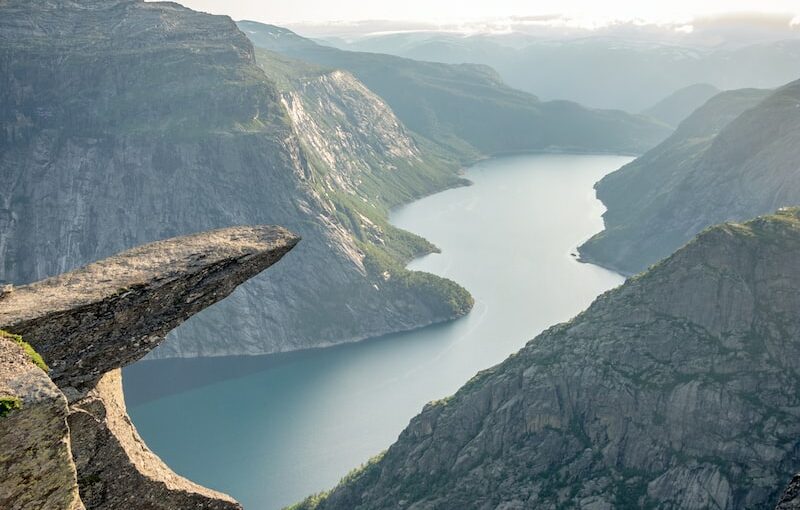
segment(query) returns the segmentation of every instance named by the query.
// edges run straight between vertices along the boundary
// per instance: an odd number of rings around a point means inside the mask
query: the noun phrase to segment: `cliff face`
[[[328,495],[307,501],[299,508],[344,509],[412,509],[634,508],[717,509],[764,508],[776,505],[787,482],[800,466],[800,374],[795,363],[800,352],[800,212],[793,208],[743,224],[727,224],[709,229],[665,261],[602,296],[574,320],[551,328],[503,363],[479,374],[450,398],[427,405],[382,457],[347,479]]]
[[[159,355],[182,356],[264,353],[327,345],[411,328],[460,316],[470,309],[471,297],[454,283],[418,272],[394,286],[384,277],[411,257],[434,248],[421,239],[385,226],[387,208],[414,197],[460,183],[454,163],[414,147],[395,122],[366,117],[358,124],[331,123],[324,134],[336,130],[346,138],[360,141],[359,150],[374,156],[367,164],[352,164],[337,142],[328,142],[294,124],[300,118],[287,113],[288,99],[258,65],[252,45],[229,18],[198,13],[172,3],[132,1],[7,1],[0,4],[0,175],[3,183],[0,195],[0,281],[22,284],[60,273],[144,242],[234,224],[282,224],[306,238],[294,255],[302,262],[277,268],[270,279],[259,278],[218,309],[178,330]],[[401,151],[383,154],[389,138]],[[379,105],[363,115],[388,111]],[[410,162],[400,168],[395,161],[408,157]]]
[[[108,509],[168,510],[178,508],[241,509],[232,498],[197,485],[175,474],[146,447],[126,414],[119,368],[142,357],[162,341],[167,332],[194,314],[229,295],[239,284],[268,268],[296,245],[298,238],[284,229],[273,227],[235,227],[146,245],[66,274],[12,290],[0,298],[0,328],[6,331],[0,335],[0,468],[0,499],[1,507],[15,510]],[[22,339],[30,344],[26,353]]]
[[[726,92],[714,98],[683,122],[671,138],[646,154],[600,181],[596,187],[598,196],[608,209],[605,215],[606,229],[583,245],[579,250],[584,259],[631,274],[638,272],[669,254],[707,226],[726,221],[740,221],[773,211],[780,207],[800,204],[800,142],[800,80],[770,93],[752,90]]]

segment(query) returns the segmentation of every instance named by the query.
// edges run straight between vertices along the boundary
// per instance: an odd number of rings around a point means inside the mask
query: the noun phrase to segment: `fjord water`
[[[277,509],[332,486],[348,471],[388,447],[425,403],[451,394],[478,371],[500,362],[548,326],[574,317],[599,294],[623,282],[619,275],[575,260],[572,253],[577,245],[602,228],[602,205],[594,198],[593,183],[633,158],[604,155],[521,155],[486,160],[469,169],[466,175],[475,185],[435,194],[393,212],[392,223],[432,240],[443,251],[411,262],[410,268],[436,273],[461,283],[477,300],[472,314],[455,322],[335,348],[272,356],[143,362],[126,369],[124,379],[130,414],[144,440],[172,469],[198,483],[229,493],[250,509]]]

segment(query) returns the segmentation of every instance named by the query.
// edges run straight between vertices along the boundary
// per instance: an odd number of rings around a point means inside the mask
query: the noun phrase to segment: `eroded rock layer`
[[[148,449],[128,417],[123,396],[121,371],[115,370],[104,375],[86,396],[71,405],[68,423],[71,431],[72,451],[80,476],[81,498],[89,509],[114,509],[161,510],[184,509],[233,510],[241,507],[227,495],[204,488],[176,474]]]

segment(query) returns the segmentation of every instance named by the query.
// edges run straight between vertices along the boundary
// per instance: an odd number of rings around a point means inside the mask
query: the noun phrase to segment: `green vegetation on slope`
[[[357,183],[350,187],[343,187],[341,170],[323,161],[312,145],[314,141],[309,129],[299,126],[297,130],[314,174],[310,182],[316,193],[332,204],[337,219],[354,237],[364,256],[363,262],[371,280],[381,288],[399,296],[413,296],[440,317],[454,318],[464,315],[471,309],[474,302],[470,294],[454,281],[428,273],[408,270],[404,266],[415,257],[437,251],[435,246],[421,237],[393,226],[387,220],[391,208],[414,200],[432,192],[468,183],[456,173],[460,166],[450,154],[436,148],[420,144],[408,134],[409,140],[416,148],[413,154],[396,156],[383,152],[372,152],[382,148],[380,140],[367,140],[367,152],[348,153],[358,148],[344,144],[339,153],[350,158],[344,166],[361,169],[356,175]],[[316,105],[330,103],[338,98],[315,96],[315,84],[333,72],[308,64],[298,64],[270,52],[258,50],[258,62],[281,87],[284,94],[297,94],[314,119],[311,128],[318,129],[326,144],[336,144],[334,134],[344,129],[340,109],[327,110]],[[356,94],[359,102],[380,101],[369,95],[353,77],[347,77],[337,84],[341,94]],[[375,134],[365,130],[355,134],[361,136]]]
[[[0,330],[0,338],[4,338],[12,341],[16,343],[21,347],[22,347],[27,355],[33,363],[46,372],[50,370],[39,353],[19,335],[9,333],[3,330]]]
[[[0,419],[6,416],[15,410],[21,409],[22,405],[22,401],[17,397],[12,397],[0,396]]]
[[[350,484],[359,483],[366,481],[378,471],[376,469],[378,464],[385,455],[386,451],[376,455],[360,466],[351,470],[348,474],[343,477],[337,485],[337,487],[344,487]],[[324,491],[308,497],[301,502],[288,507],[284,510],[316,510],[321,503],[326,500],[330,493],[337,489],[335,488],[329,491]]]

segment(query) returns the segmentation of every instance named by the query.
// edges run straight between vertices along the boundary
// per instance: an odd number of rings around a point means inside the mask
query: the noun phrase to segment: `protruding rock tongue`
[[[237,286],[275,263],[297,243],[299,238],[281,227],[257,226],[228,228],[147,244],[71,272],[15,289],[0,302],[0,327],[24,337],[44,358],[51,369],[50,375],[70,400],[78,398],[104,374],[138,360],[159,344],[168,332],[196,313],[228,296]]]
[[[26,374],[27,379],[9,376],[0,380],[0,393],[11,395],[25,408],[3,423],[35,439],[47,432],[48,446],[43,448],[41,441],[27,449],[58,460],[39,466],[15,462],[5,486],[23,488],[30,494],[48,490],[59,499],[41,503],[56,510],[104,510],[201,508],[211,510],[242,510],[232,497],[199,486],[173,472],[143,443],[126,413],[119,368],[141,358],[162,341],[168,332],[199,311],[226,297],[240,284],[279,261],[300,239],[281,227],[259,226],[228,228],[147,244],[77,270],[6,292],[0,301],[0,328],[22,335],[42,356],[50,367],[51,382],[41,370],[29,361],[2,364],[7,359],[24,358],[21,347],[6,338],[0,344],[0,367]],[[0,450],[17,451],[19,446],[0,434]],[[3,383],[12,380],[17,386],[6,388]],[[76,499],[75,479],[82,499]],[[59,493],[50,489],[61,486]]]

